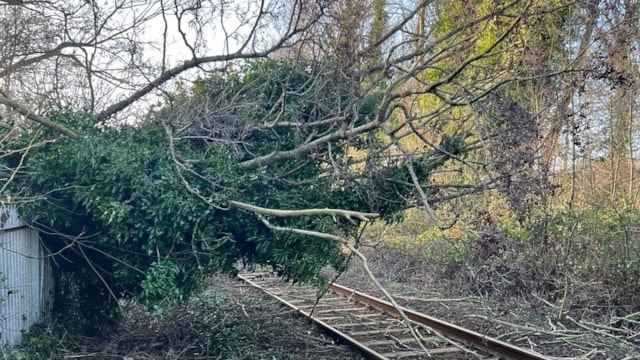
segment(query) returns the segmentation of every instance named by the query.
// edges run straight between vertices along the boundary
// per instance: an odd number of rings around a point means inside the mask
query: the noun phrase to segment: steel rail
[[[407,318],[416,324],[420,324],[436,331],[443,336],[467,346],[498,356],[502,359],[511,360],[549,360],[551,359],[535,352],[515,346],[511,344],[444,321],[406,308],[400,307]],[[371,359],[388,360],[389,357],[372,349],[344,331],[339,330],[336,326],[328,323],[322,319],[281,296],[266,286],[262,285],[245,275],[239,273],[238,277],[248,284],[265,292],[295,311],[310,319],[325,330],[333,333],[354,348],[358,350]],[[345,298],[367,306],[395,317],[400,317],[399,311],[390,303],[363,293],[337,284],[329,286],[330,291]]]
[[[549,360],[551,359],[543,355],[479,333],[447,322],[403,307],[401,308],[405,315],[412,321],[424,325],[437,331],[443,335],[452,339],[499,356],[508,360]],[[391,303],[348,288],[337,284],[333,284],[329,288],[331,291],[390,314],[400,316],[399,312]]]
[[[334,334],[345,341],[351,346],[355,348],[371,359],[380,360],[389,360],[388,358],[359,342],[347,334],[333,327],[327,323],[315,317],[310,313],[281,297],[277,294],[246,277],[241,274],[237,274],[238,277],[250,285],[268,293],[268,294],[287,306],[306,317],[311,319],[318,325],[324,329]]]

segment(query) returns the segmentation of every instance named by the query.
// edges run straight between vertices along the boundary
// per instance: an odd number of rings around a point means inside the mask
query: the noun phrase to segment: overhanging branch
[[[128,107],[130,105],[156,89],[161,85],[184,72],[191,69],[207,63],[233,60],[240,58],[248,59],[253,58],[257,58],[265,56],[268,52],[263,53],[243,54],[235,54],[194,58],[166,71],[145,86],[126,98],[108,107],[108,108],[96,115],[95,120],[98,123],[103,122],[112,116]]]
[[[371,221],[379,217],[380,215],[376,213],[367,213],[338,209],[328,209],[330,208],[316,209],[286,210],[265,208],[237,201],[230,200],[228,203],[230,207],[236,208],[252,212],[257,214],[270,216],[285,217],[319,216],[343,217],[351,220],[355,218],[362,221]]]
[[[62,134],[66,136],[74,139],[78,137],[74,132],[69,129],[46,118],[36,114],[32,111],[28,109],[24,106],[10,99],[0,95],[0,104],[8,106],[16,111],[31,120],[39,123]]]
[[[250,42],[249,40],[254,36],[258,25],[257,21],[247,40],[236,52],[230,54],[195,57],[175,67],[162,72],[158,77],[151,81],[145,86],[126,98],[108,107],[108,108],[97,114],[95,118],[97,123],[101,123],[156,89],[173,78],[189,70],[208,63],[223,62],[241,59],[247,60],[261,58],[265,57],[281,48],[291,39],[297,34],[309,28],[318,19],[314,19],[304,26],[300,28],[296,27],[288,29],[287,33],[280,38],[277,42],[265,50],[249,52],[245,51]],[[293,19],[289,19],[291,24]]]
[[[340,243],[347,248],[359,258],[363,266],[363,268],[373,283],[386,297],[392,304],[395,309],[405,322],[410,332],[425,354],[429,354],[429,350],[424,345],[420,337],[414,328],[410,320],[405,313],[402,307],[398,305],[394,298],[381,284],[370,269],[366,256],[345,239],[335,235],[311,230],[277,226],[272,224],[265,218],[258,214],[260,221],[271,230],[281,232],[288,232],[330,240]]]

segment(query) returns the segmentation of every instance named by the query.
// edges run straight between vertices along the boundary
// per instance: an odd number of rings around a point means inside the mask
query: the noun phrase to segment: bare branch
[[[63,126],[59,124],[55,123],[50,120],[46,118],[36,114],[30,110],[18,103],[10,99],[0,95],[0,104],[8,106],[12,108],[29,119],[39,123],[64,135],[71,138],[76,138],[78,137],[74,132]]]
[[[380,124],[375,120],[351,129],[344,129],[333,132],[291,150],[283,151],[276,151],[266,155],[257,157],[240,163],[240,167],[245,170],[252,170],[264,166],[286,160],[297,159],[302,158],[313,152],[318,147],[326,144],[332,141],[341,140],[356,136],[378,128]]]
[[[73,48],[81,48],[85,46],[91,46],[91,43],[83,43],[65,42],[58,45],[52,49],[46,50],[41,54],[36,56],[23,59],[3,69],[0,69],[0,77],[4,77],[20,69],[42,61],[51,57],[61,55],[64,49]]]
[[[265,208],[237,201],[230,200],[228,203],[230,207],[232,207],[248,211],[258,214],[270,216],[285,217],[319,216],[343,217],[350,220],[355,219],[353,218],[363,221],[371,221],[379,217],[379,214],[375,213],[367,213],[338,209],[313,209],[291,210],[286,210]]]
[[[401,306],[398,305],[394,298],[380,283],[371,270],[368,264],[368,260],[365,255],[353,246],[350,242],[345,239],[335,235],[310,230],[287,227],[281,227],[272,224],[262,216],[258,215],[258,216],[262,223],[273,231],[288,232],[330,240],[340,243],[346,247],[359,258],[363,267],[369,278],[380,291],[382,291],[385,296],[391,303],[400,316],[404,321],[407,327],[422,350],[427,354],[429,354],[429,350],[425,347],[418,334],[413,327],[412,322],[407,316]]]
[[[201,57],[186,61],[181,65],[175,67],[164,72],[158,77],[125,99],[113,104],[103,111],[96,115],[95,119],[96,123],[102,123],[112,116],[126,108],[144,96],[155,90],[161,85],[175,77],[186,71],[207,63],[216,62],[228,61],[240,58],[247,59],[265,57],[271,51],[266,51],[249,54],[235,54]]]

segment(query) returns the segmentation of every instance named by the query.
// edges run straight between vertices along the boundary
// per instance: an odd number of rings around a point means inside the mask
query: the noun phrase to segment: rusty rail
[[[416,340],[408,336],[408,329],[401,321],[398,310],[388,302],[337,284],[332,285],[320,302],[315,302],[315,288],[275,285],[275,278],[267,273],[238,275],[242,280],[254,287],[261,289],[282,303],[312,320],[319,326],[332,333],[371,359],[420,358],[439,356],[445,359],[461,359],[461,347],[451,345],[434,336],[423,338],[433,346],[428,355],[418,348],[407,346]],[[420,324],[461,345],[487,354],[487,358],[494,356],[508,360],[549,360],[549,358],[537,353],[429,316],[406,308],[401,309],[414,324]],[[349,318],[357,320],[344,320]]]
[[[508,343],[476,332],[406,308],[401,309],[409,319],[417,323],[427,326],[456,341],[471,345],[472,347],[483,350],[508,360],[549,360],[549,358],[538,353],[521,348]],[[400,316],[399,312],[391,303],[348,288],[337,284],[330,285],[330,290],[336,293],[373,307],[390,314]]]

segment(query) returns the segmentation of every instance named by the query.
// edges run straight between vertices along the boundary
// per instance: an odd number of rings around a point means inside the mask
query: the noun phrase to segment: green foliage
[[[339,269],[344,266],[344,258],[338,242],[285,232],[273,232],[252,213],[227,208],[226,200],[235,200],[275,209],[342,208],[351,210],[392,212],[401,208],[399,201],[391,202],[397,189],[376,185],[370,177],[345,182],[327,172],[327,145],[313,149],[314,156],[304,156],[251,170],[244,170],[239,164],[255,155],[296,148],[314,131],[331,131],[331,124],[313,130],[286,126],[263,130],[255,129],[260,125],[278,122],[298,122],[322,120],[336,116],[334,110],[348,100],[341,90],[342,83],[332,76],[316,78],[322,69],[294,66],[272,61],[251,63],[241,72],[198,81],[189,93],[176,95],[177,102],[150,115],[145,123],[135,127],[103,128],[89,127],[90,117],[70,111],[49,111],[48,116],[75,129],[81,136],[77,139],[62,138],[30,152],[26,162],[27,176],[12,182],[12,192],[29,201],[23,203],[20,209],[23,218],[43,230],[44,241],[56,257],[58,277],[66,280],[65,295],[74,294],[79,307],[95,315],[107,315],[115,303],[108,300],[113,296],[136,296],[146,305],[159,311],[168,303],[184,300],[199,287],[203,278],[215,272],[233,272],[235,263],[271,265],[282,275],[295,281],[314,279],[322,267],[329,265]],[[286,228],[298,228],[349,236],[358,232],[358,224],[341,218],[321,217],[285,218],[269,217],[269,223]],[[169,141],[167,124],[188,129],[198,121],[219,124],[226,121],[227,130],[218,141],[210,141],[196,132],[172,135],[173,141]],[[211,103],[227,105],[245,98],[247,102],[234,108],[216,123],[210,121],[215,111],[194,104]],[[357,102],[363,118],[374,115],[379,97],[373,96]],[[339,162],[346,146],[359,146],[357,141],[349,143],[337,141],[332,144],[332,154]],[[392,166],[381,174],[408,178],[401,168]],[[367,195],[377,187],[381,195],[373,199]],[[237,135],[237,127],[254,130]],[[32,134],[26,134],[15,142],[27,141]],[[242,152],[232,144],[242,142]],[[193,109],[206,109],[202,114]],[[283,88],[287,96],[282,100]]]
[[[30,330],[22,334],[22,339],[21,343],[14,347],[0,347],[0,356],[6,360],[41,360],[52,359],[62,348],[69,347],[66,329],[59,324],[53,323],[48,324],[40,323],[31,327]]]
[[[47,244],[54,253],[60,253],[60,271],[73,272],[82,285],[81,294],[109,298],[109,293],[139,295],[144,303],[150,306],[159,306],[167,300],[180,301],[196,290],[202,278],[216,271],[233,271],[233,264],[238,260],[262,264],[270,263],[282,265],[286,274],[303,279],[331,261],[341,264],[339,246],[326,240],[310,239],[298,236],[273,234],[254,217],[236,210],[221,210],[204,201],[185,187],[183,179],[199,189],[199,196],[217,199],[232,198],[274,207],[299,208],[311,205],[322,206],[328,200],[314,187],[287,193],[278,178],[257,174],[240,174],[235,171],[233,162],[223,149],[208,152],[192,165],[199,170],[199,176],[179,172],[170,155],[162,129],[94,130],[77,140],[61,140],[32,155],[27,164],[32,174],[19,183],[24,196],[35,196],[46,193],[42,200],[24,204],[21,209],[24,218],[50,233],[54,230],[64,235],[45,235]],[[336,228],[332,221],[301,219],[296,224],[322,231],[330,231]],[[293,225],[294,221],[275,221],[280,225]],[[191,149],[184,148],[180,155],[188,156]]]
[[[139,129],[103,130],[93,129],[78,140],[60,140],[30,157],[27,166],[33,174],[20,183],[26,196],[48,193],[42,201],[25,204],[21,209],[24,218],[51,234],[54,230],[66,236],[49,235],[45,237],[52,251],[61,251],[60,270],[75,273],[85,293],[91,296],[108,296],[108,292],[116,293],[139,294],[142,280],[148,285],[155,280],[161,283],[154,285],[169,290],[180,279],[180,287],[186,293],[193,291],[204,274],[215,269],[229,269],[231,264],[218,258],[212,259],[206,254],[215,248],[222,254],[229,250],[214,241],[220,224],[213,209],[190,194],[183,186],[164,143],[163,132],[156,130],[148,131]],[[160,302],[165,296],[178,301],[182,293],[175,288],[164,294],[154,291],[141,293],[147,302]],[[148,276],[147,272],[155,270],[158,263],[172,263],[177,273],[171,271],[171,277]],[[212,162],[209,170],[216,171],[216,164]]]
[[[141,296],[145,303],[152,306],[157,313],[162,313],[163,309],[159,304],[149,304],[151,299],[159,299],[166,298],[178,300],[183,300],[183,296],[178,285],[181,270],[175,262],[164,260],[152,263],[146,273],[146,277],[141,284],[142,289]]]
[[[179,125],[192,124],[195,120],[204,123],[207,129],[219,134],[218,140],[244,141],[240,160],[247,160],[256,154],[267,154],[273,151],[290,150],[303,143],[316,133],[322,134],[332,130],[339,124],[330,121],[324,126],[304,127],[285,126],[280,124],[306,124],[316,121],[328,120],[343,115],[348,108],[355,107],[360,111],[357,119],[345,119],[353,122],[351,126],[360,125],[365,119],[374,117],[382,96],[376,93],[360,98],[354,98],[346,86],[350,79],[322,62],[294,63],[271,60],[265,60],[248,63],[236,73],[217,75],[196,81],[190,92],[179,96],[185,101],[172,106],[168,106],[156,115],[154,119],[163,119]],[[285,165],[291,169],[309,160],[302,158]],[[339,142],[334,149],[339,156],[344,149]],[[326,151],[326,146],[315,149],[316,154]],[[184,117],[184,109],[197,108]],[[305,170],[321,171],[316,167],[305,167]],[[191,135],[202,135],[202,133],[187,132]],[[210,123],[214,120],[218,122],[217,127]],[[298,176],[308,175],[303,173]]]

